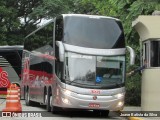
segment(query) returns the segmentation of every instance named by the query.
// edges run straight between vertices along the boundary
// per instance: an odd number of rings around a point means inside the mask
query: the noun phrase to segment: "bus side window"
[[[59,52],[58,47],[59,46],[55,45],[55,52],[56,50],[55,54],[56,58],[55,63],[55,72],[58,78],[62,80],[63,76],[63,64],[64,63],[60,62],[59,57]]]
[[[63,20],[60,16],[60,18],[57,18],[56,23],[56,24],[55,28],[56,26],[55,31],[56,31],[55,34],[55,40],[58,41],[62,41],[63,35]]]
[[[59,48],[55,43],[55,53],[56,59],[55,63],[56,61],[55,66],[55,72],[58,78],[62,80],[63,80],[63,64],[64,63],[60,62],[59,57]],[[61,17],[63,16],[59,17],[56,19],[55,32],[55,41],[62,41],[63,35],[63,17]]]
[[[56,61],[55,67],[55,71],[58,78],[62,80],[63,76],[63,63],[59,61]]]

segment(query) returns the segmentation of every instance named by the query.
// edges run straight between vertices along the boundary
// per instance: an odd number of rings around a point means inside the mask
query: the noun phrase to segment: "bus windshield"
[[[65,79],[67,84],[70,84],[76,86],[87,88],[98,88],[102,89],[107,88],[113,88],[120,87],[124,84],[125,62],[125,56],[93,56],[85,55],[69,52],[66,53],[65,66]]]
[[[124,38],[122,26],[119,21],[117,21],[113,19],[104,18],[94,17],[79,17],[73,16],[71,17],[65,17],[64,26],[65,24],[64,33],[64,41],[65,43],[77,46],[87,47],[94,48],[108,49],[115,48],[121,48],[125,47],[125,43]],[[117,42],[117,41],[121,41],[122,42]]]

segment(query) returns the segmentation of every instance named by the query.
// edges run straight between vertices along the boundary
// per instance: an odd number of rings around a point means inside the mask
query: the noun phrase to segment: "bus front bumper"
[[[107,96],[106,94],[106,96],[94,95],[85,95],[69,92],[71,91],[64,91],[66,92],[61,92],[56,96],[55,97],[54,102],[54,106],[57,106],[65,108],[73,108],[93,110],[95,109],[104,110],[114,110],[112,111],[122,110],[124,106],[124,96],[125,93],[121,93],[124,94],[120,96],[119,97],[115,97],[115,95],[111,96]]]

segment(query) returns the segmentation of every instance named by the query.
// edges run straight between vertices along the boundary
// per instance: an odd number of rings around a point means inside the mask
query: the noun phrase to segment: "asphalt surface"
[[[33,105],[35,106],[26,106],[24,100],[21,100],[22,109],[23,113],[19,115],[24,117],[1,117],[0,116],[0,120],[34,120],[52,120],[107,120],[125,120],[128,118],[124,117],[120,117],[119,113],[115,112],[110,112],[108,117],[93,113],[93,111],[62,111],[56,114],[52,114],[51,112],[47,112],[45,108],[45,106],[41,106],[38,104]],[[0,99],[0,111],[2,111],[2,109],[4,109],[6,104],[5,99]],[[34,112],[35,114],[32,113]],[[32,117],[35,116],[37,117]],[[14,115],[16,116],[16,114]],[[41,117],[42,116],[44,117]]]

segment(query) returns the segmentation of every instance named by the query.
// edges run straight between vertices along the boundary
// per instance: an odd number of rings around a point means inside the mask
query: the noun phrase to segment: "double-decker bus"
[[[92,15],[70,14],[64,14],[55,18],[46,24],[36,30],[27,36],[24,43],[24,48],[23,59],[24,57],[23,74],[21,88],[21,94],[25,99],[26,105],[30,105],[34,101],[46,105],[47,111],[55,112],[61,108],[66,108],[92,110],[97,113],[108,115],[109,110],[120,110],[124,107],[125,87],[125,67],[126,59],[125,61],[126,52],[125,41],[123,29],[120,20],[115,18],[102,16]],[[134,52],[132,48],[128,47],[131,53],[131,61],[134,61]]]
[[[7,88],[9,88],[10,84],[13,83],[18,84],[16,85],[20,86],[21,74],[21,68],[22,64],[21,63],[22,59],[21,61],[22,56],[23,46],[0,46],[0,97],[2,98],[6,97],[7,92]]]

